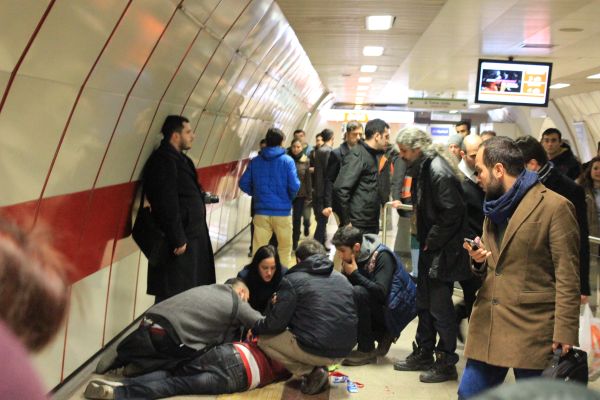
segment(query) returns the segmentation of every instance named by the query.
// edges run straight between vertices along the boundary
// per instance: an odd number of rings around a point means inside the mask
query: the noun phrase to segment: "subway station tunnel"
[[[239,190],[238,181],[269,127],[279,127],[286,135],[286,147],[296,127],[304,129],[311,144],[315,134],[325,128],[333,129],[339,145],[344,121],[382,118],[390,123],[393,139],[400,128],[414,123],[447,136],[455,120],[469,119],[475,134],[488,128],[512,137],[528,134],[538,138],[546,127],[558,127],[582,162],[594,157],[600,136],[600,81],[591,77],[600,74],[599,24],[600,0],[384,0],[380,1],[252,0],[25,0],[0,3],[0,212],[28,226],[42,224],[52,228],[57,246],[72,263],[69,312],[63,327],[52,343],[32,359],[49,391],[65,382],[153,304],[154,299],[146,294],[147,261],[130,237],[132,217],[142,167],[161,139],[159,130],[167,114],[187,116],[197,137],[187,155],[193,159],[203,188],[220,196],[220,203],[207,206],[207,220],[214,252],[225,253],[235,237],[245,232],[250,220],[250,198]],[[511,56],[517,61],[552,62],[552,84],[563,83],[571,86],[551,90],[546,108],[476,103],[478,58],[506,60]],[[372,15],[394,15],[392,29],[381,31],[366,30],[365,17]],[[363,56],[364,46],[382,46],[382,56]],[[391,366],[385,375],[395,380]]]

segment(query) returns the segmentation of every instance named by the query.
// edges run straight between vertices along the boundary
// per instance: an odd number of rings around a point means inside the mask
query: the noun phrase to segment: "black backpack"
[[[559,348],[555,351],[550,365],[543,371],[542,376],[543,377],[567,381],[575,381],[587,385],[588,381],[588,374],[587,353],[582,350],[573,348],[565,355],[561,357],[563,349]]]

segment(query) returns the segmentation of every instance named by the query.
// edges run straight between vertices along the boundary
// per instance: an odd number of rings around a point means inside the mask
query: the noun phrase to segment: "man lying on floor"
[[[155,399],[181,395],[213,395],[240,392],[264,386],[273,382],[289,378],[291,374],[284,368],[282,364],[270,358],[254,343],[237,343],[219,345],[171,370],[162,370],[153,372],[133,378],[126,378],[121,382],[114,382],[94,380],[89,383],[83,395],[88,399]]]
[[[171,370],[182,362],[196,357],[198,353],[215,345],[232,342],[240,338],[239,327],[251,328],[254,323],[262,317],[260,313],[252,308],[247,302],[250,295],[248,288],[241,279],[233,278],[224,283],[195,287],[156,304],[145,313],[139,328],[128,335],[119,343],[118,347],[107,350],[96,367],[96,373],[103,374],[112,369],[123,367],[122,376],[131,377],[159,370]]]

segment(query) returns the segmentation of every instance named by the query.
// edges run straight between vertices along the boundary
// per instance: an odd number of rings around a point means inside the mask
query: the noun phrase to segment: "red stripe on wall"
[[[53,231],[56,246],[74,265],[71,282],[75,282],[111,264],[111,256],[114,242],[129,237],[131,228],[131,211],[138,182],[129,182],[95,189],[90,209],[94,210],[85,223],[87,229],[84,241],[79,241],[84,216],[92,190],[85,191],[50,197],[42,199],[40,205],[40,222],[49,226]],[[243,160],[215,165],[197,170],[199,178],[204,190],[219,194],[225,194],[220,203],[235,199],[239,194],[239,189],[226,194],[227,184],[235,181],[236,187],[239,177],[240,165],[245,166],[249,160]],[[36,211],[37,200],[34,200],[0,208],[1,212],[9,218],[25,224],[30,224]],[[121,259],[138,250],[129,238],[113,262]]]

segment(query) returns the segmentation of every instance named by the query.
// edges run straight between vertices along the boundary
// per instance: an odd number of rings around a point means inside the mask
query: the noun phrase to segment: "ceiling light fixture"
[[[358,82],[361,83],[371,83],[373,79],[372,77],[359,77]]]
[[[357,91],[367,91],[369,90],[369,86],[365,85],[360,85],[358,86],[357,87]]]
[[[361,72],[366,73],[372,73],[377,71],[378,67],[379,66],[373,65],[362,65],[360,69]]]
[[[371,56],[375,57],[380,56],[382,55],[384,51],[384,47],[380,46],[365,46],[363,49],[363,55],[366,56]]]
[[[395,17],[390,15],[384,15],[380,16],[370,16],[366,17],[366,30],[389,30],[392,26],[395,20]]]
[[[588,76],[587,75],[587,79],[600,79],[600,73],[596,74],[595,74]]]
[[[557,83],[550,86],[551,89],[560,89],[565,88],[571,86],[570,84],[566,83]]]
[[[480,105],[476,104],[473,104],[468,107],[471,109],[476,109],[480,108]]]

